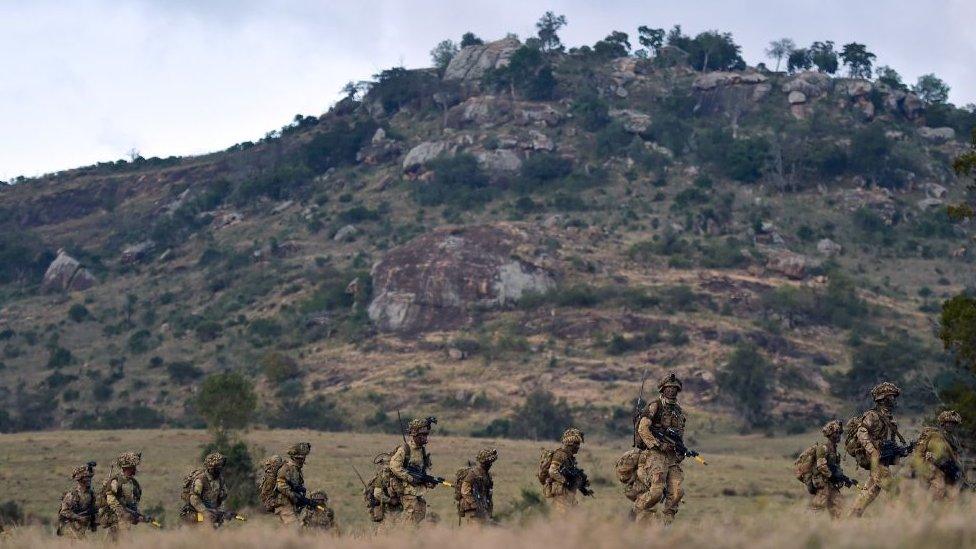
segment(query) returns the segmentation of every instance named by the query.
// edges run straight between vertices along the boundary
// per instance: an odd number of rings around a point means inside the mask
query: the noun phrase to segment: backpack
[[[185,476],[183,480],[181,492],[181,500],[185,503],[190,503],[190,496],[193,490],[193,486],[196,479],[205,473],[202,469],[197,469]]]
[[[545,485],[549,477],[549,470],[554,454],[554,450],[542,449],[539,462],[539,469],[537,473],[537,477],[540,484]]]
[[[802,483],[806,484],[815,468],[816,456],[816,452],[818,445],[815,443],[803,451],[794,462],[794,470],[796,478]]]
[[[263,475],[259,485],[259,497],[263,507],[268,512],[273,512],[277,503],[277,476],[280,469],[284,463],[284,459],[278,455],[273,455],[262,462],[263,471]]]
[[[862,425],[864,418],[864,414],[850,417],[845,427],[846,436],[845,443],[845,450],[849,456],[854,457],[859,467],[868,470],[871,468],[870,460],[865,449],[856,435],[858,430]]]
[[[470,466],[466,467],[460,468],[455,472],[454,482],[453,484],[454,500],[457,506],[459,506],[462,499],[461,486],[463,481],[470,469]]]
[[[637,472],[641,451],[636,448],[632,448],[617,459],[615,466],[615,470],[618,480],[621,484],[628,485],[632,484],[637,478]]]

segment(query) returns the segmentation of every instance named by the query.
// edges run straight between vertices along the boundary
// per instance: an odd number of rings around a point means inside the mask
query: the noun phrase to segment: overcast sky
[[[0,181],[19,175],[33,175],[122,157],[134,147],[145,157],[204,153],[258,137],[288,122],[297,113],[320,115],[335,100],[342,85],[396,65],[415,67],[429,65],[429,49],[442,38],[456,40],[467,30],[489,40],[513,31],[523,38],[534,33],[534,22],[547,8],[566,15],[570,24],[561,34],[567,45],[591,44],[616,29],[634,36],[638,25],[667,28],[680,23],[688,35],[712,28],[733,33],[749,65],[763,61],[763,49],[772,38],[791,37],[801,46],[816,40],[862,41],[878,56],[877,63],[892,65],[911,83],[922,73],[934,72],[951,84],[950,100],[958,104],[976,103],[976,0],[619,0],[521,1],[159,0],[0,0]]]

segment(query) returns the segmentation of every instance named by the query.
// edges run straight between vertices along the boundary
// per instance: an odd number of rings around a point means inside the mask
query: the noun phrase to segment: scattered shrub
[[[203,376],[203,371],[191,363],[184,361],[174,361],[166,365],[166,369],[169,376],[176,384],[184,385],[192,382]]]
[[[82,303],[75,303],[68,309],[68,318],[75,322],[79,323],[89,319],[91,316],[89,311]]]

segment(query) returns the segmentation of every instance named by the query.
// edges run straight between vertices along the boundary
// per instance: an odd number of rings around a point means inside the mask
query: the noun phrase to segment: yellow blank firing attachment
[[[708,463],[700,456],[695,456],[694,459],[703,465],[706,465],[707,467]]]
[[[447,481],[443,481],[440,483],[447,487],[453,487],[453,484]]]
[[[197,512],[196,515],[196,522],[201,523],[203,523],[205,519],[203,513]]]
[[[238,520],[244,522],[247,520],[246,516],[237,514],[234,517],[235,520]]]
[[[153,527],[157,528],[161,528],[161,524],[156,520],[152,520],[150,523]]]

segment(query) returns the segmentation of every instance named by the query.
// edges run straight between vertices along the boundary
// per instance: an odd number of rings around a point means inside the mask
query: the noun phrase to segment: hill
[[[873,81],[802,70],[791,74],[746,67],[733,57],[726,67],[695,60],[695,40],[679,34],[673,44],[639,58],[610,38],[592,47],[547,52],[511,39],[468,46],[439,69],[387,69],[319,117],[303,116],[261,140],[200,157],[122,160],[15,182],[0,189],[0,297],[0,432],[57,428],[197,427],[203,423],[193,404],[198,381],[217,371],[241,371],[258,385],[261,424],[284,428],[395,430],[390,414],[396,407],[439,414],[451,433],[497,436],[542,433],[566,423],[532,411],[566,400],[566,413],[587,429],[616,435],[629,429],[629,405],[645,368],[653,379],[673,369],[686,381],[683,397],[703,423],[800,431],[827,417],[843,414],[881,377],[905,382],[909,406],[924,409],[947,379],[932,327],[939,300],[965,288],[970,226],[950,224],[941,205],[965,192],[949,166],[975,122],[976,113],[919,97],[890,76]]]

